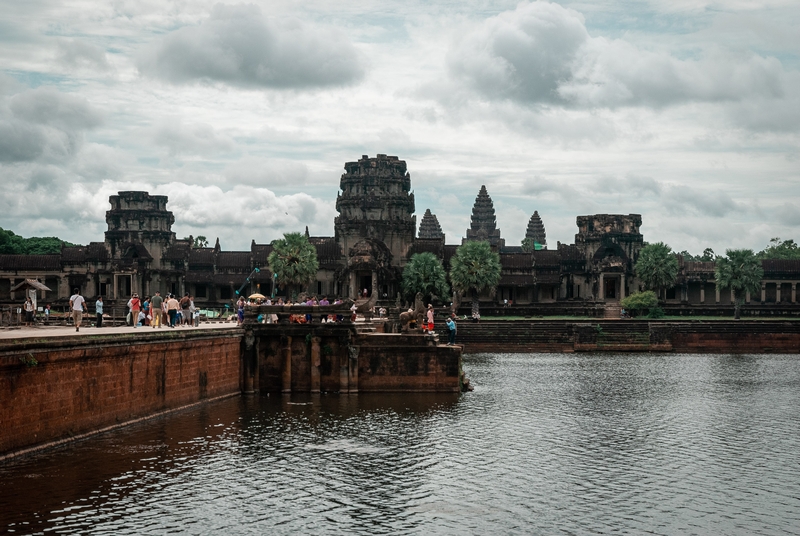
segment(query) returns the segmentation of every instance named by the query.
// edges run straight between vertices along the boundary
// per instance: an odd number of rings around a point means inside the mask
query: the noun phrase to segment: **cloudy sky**
[[[644,238],[698,254],[707,246],[720,253],[730,247],[763,248],[771,237],[800,239],[800,4],[795,0],[596,0],[589,2],[380,1],[342,2],[277,0],[243,4],[179,0],[0,0],[0,226],[25,236],[55,235],[78,244],[102,240],[109,194],[135,188],[169,196],[177,235],[219,236],[223,249],[248,249],[251,238],[263,243],[308,226],[313,235],[332,236],[335,200],[344,162],[379,153],[396,155],[409,164],[419,220],[427,207],[437,215],[450,243],[461,242],[480,186],[485,183],[497,210],[498,225],[508,245],[519,244],[534,209],[542,216],[550,243],[574,241],[576,215],[598,213],[642,213]]]

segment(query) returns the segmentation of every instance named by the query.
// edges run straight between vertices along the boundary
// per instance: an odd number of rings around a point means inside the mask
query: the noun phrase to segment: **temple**
[[[224,251],[217,240],[213,247],[196,247],[192,238],[178,239],[172,229],[175,220],[168,208],[168,198],[137,191],[124,191],[110,197],[104,241],[77,247],[63,247],[59,255],[0,255],[0,304],[17,304],[24,298],[21,289],[36,282],[39,301],[64,304],[76,286],[87,297],[103,296],[107,301],[124,303],[132,293],[151,294],[157,290],[179,294],[190,292],[201,307],[223,307],[235,299],[237,290],[267,294],[275,292],[267,258],[273,246],[252,240],[249,251]],[[415,201],[406,162],[394,156],[380,154],[345,163],[341,178],[332,238],[309,236],[310,243],[316,248],[319,264],[317,278],[305,290],[312,294],[353,298],[366,292],[388,305],[394,304],[399,294],[403,268],[414,253],[429,252],[441,259],[446,270],[459,244],[447,244],[438,218],[427,208],[417,230]],[[535,314],[570,311],[579,313],[588,307],[616,302],[643,287],[634,275],[634,266],[644,242],[641,215],[600,214],[577,216],[575,242],[548,249],[544,223],[538,211],[533,211],[524,234],[529,247],[507,246],[497,225],[494,205],[485,184],[481,186],[475,200],[469,227],[460,241],[485,240],[501,256],[502,276],[497,288],[480,296],[485,305],[510,303],[516,306],[529,306]],[[675,286],[666,292],[666,305],[690,311],[712,310],[731,305],[731,291],[715,288],[713,262],[689,262],[679,257],[680,272]],[[770,306],[764,311],[796,310],[800,260],[765,260],[761,295],[748,296],[748,303]]]

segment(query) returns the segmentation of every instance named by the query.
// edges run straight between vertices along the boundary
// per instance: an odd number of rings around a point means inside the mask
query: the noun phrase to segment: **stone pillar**
[[[720,303],[720,290],[719,286],[715,284],[715,303],[718,304]]]
[[[796,303],[796,282],[793,282],[791,285],[791,303]]]
[[[311,348],[311,393],[320,393],[320,377],[321,355],[321,350],[320,345],[321,341],[321,337],[312,337]]]
[[[291,393],[292,371],[292,336],[286,336],[281,338],[281,351],[283,359],[282,382],[282,393]]]
[[[349,287],[348,296],[352,299],[357,299],[357,293],[359,290],[357,287],[355,279],[356,279],[355,273],[351,272],[349,278]]]
[[[700,285],[700,304],[704,304],[705,302],[705,282],[701,282]]]
[[[346,346],[343,352],[340,353],[340,393],[344,394],[348,392],[349,388],[349,363],[350,357],[349,346]]]
[[[749,304],[751,300],[751,295],[749,291],[747,291],[745,295],[745,303]]]
[[[761,287],[761,296],[760,301],[762,304],[765,303],[766,299],[766,282],[762,282]]]
[[[352,394],[358,393],[358,358],[360,347],[348,346],[349,354],[348,365],[349,379],[348,392]]]
[[[602,272],[599,277],[599,284],[598,286],[599,294],[598,298],[603,301],[605,301],[604,277],[604,275]]]
[[[251,329],[245,333],[244,341],[245,351],[243,352],[242,359],[242,392],[245,394],[254,394],[254,370],[257,368],[256,359],[255,338]]]
[[[781,301],[781,289],[782,283],[777,281],[776,286],[776,304],[779,304]]]
[[[620,301],[626,297],[626,276],[623,272],[620,277],[620,292],[619,297]]]

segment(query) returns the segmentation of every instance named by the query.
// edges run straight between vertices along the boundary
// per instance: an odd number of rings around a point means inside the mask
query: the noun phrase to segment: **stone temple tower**
[[[108,229],[105,233],[105,243],[112,259],[138,259],[139,263],[147,262],[151,268],[159,268],[163,252],[173,243],[176,237],[170,226],[175,222],[173,213],[166,209],[167,196],[150,195],[142,191],[124,191],[108,197],[112,208],[105,213]]]
[[[376,158],[369,158],[366,154],[356,162],[347,162],[340,183],[341,192],[337,198],[336,208],[339,213],[334,222],[335,238],[345,256],[355,244],[364,239],[380,241],[387,247],[396,260],[404,259],[413,242],[416,230],[415,206],[414,195],[410,191],[410,177],[406,169],[406,162],[397,157],[378,154]]]
[[[544,226],[540,216],[536,210],[530,218],[526,233],[526,238],[530,238],[532,242],[540,244],[545,247],[546,243],[546,235]]]
[[[505,241],[500,236],[500,231],[496,226],[496,219],[492,201],[486,189],[485,185],[482,185],[474,204],[471,219],[471,226],[466,232],[466,238],[462,240],[462,243],[468,241],[489,241],[493,248],[497,248],[504,247]]]
[[[423,239],[432,239],[443,240],[444,236],[443,232],[436,216],[431,213],[430,209],[427,209],[421,221],[419,229],[418,238]]]

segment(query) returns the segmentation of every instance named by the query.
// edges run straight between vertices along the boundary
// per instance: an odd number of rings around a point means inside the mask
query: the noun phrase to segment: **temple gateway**
[[[168,209],[168,198],[134,190],[111,195],[104,241],[77,247],[65,247],[55,255],[0,255],[0,303],[17,303],[25,297],[20,289],[27,279],[43,284],[46,289],[37,290],[39,302],[64,303],[77,286],[86,297],[102,296],[108,301],[127,300],[131,293],[152,294],[157,290],[178,294],[191,293],[202,307],[218,307],[231,302],[256,267],[261,270],[251,276],[243,294],[274,292],[267,260],[272,245],[252,241],[249,251],[223,251],[218,239],[213,247],[193,247],[193,239],[178,239],[172,229],[175,217]],[[443,261],[446,271],[459,244],[447,244],[437,217],[427,209],[417,228],[415,200],[405,160],[381,154],[345,163],[336,205],[333,237],[309,237],[317,252],[320,265],[317,278],[306,290],[312,294],[353,298],[365,291],[378,294],[379,299],[393,304],[398,294],[404,266],[414,253],[431,252]],[[460,243],[472,240],[488,241],[501,258],[502,276],[496,291],[480,297],[487,304],[529,306],[536,313],[578,312],[590,305],[613,303],[642,288],[632,269],[645,242],[640,230],[642,219],[638,214],[618,215],[602,214],[578,216],[574,243],[547,248],[545,225],[537,210],[532,214],[525,233],[527,246],[507,246],[496,223],[494,205],[486,186],[481,186],[472,209],[471,223]],[[680,272],[675,286],[667,291],[667,304],[685,308],[729,306],[732,302],[730,290],[720,291],[714,284],[714,262],[686,262],[679,256]],[[800,274],[800,260],[768,260],[763,262],[765,275],[760,296],[748,296],[750,304],[770,305],[773,309],[797,303],[796,289]]]

